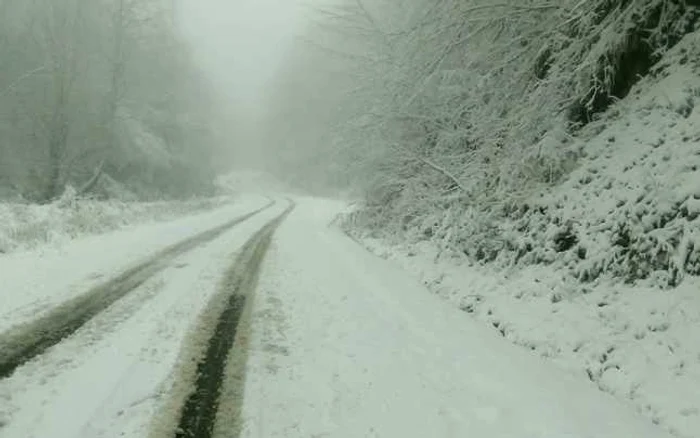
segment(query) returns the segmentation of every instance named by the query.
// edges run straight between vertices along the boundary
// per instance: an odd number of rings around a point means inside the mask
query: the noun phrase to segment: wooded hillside
[[[0,2],[0,177],[0,199],[22,199],[42,202],[56,199],[68,184],[80,191],[110,197],[126,195],[142,198],[187,195],[211,188],[211,156],[216,144],[212,127],[214,101],[210,91],[195,67],[176,30],[174,2],[162,0],[34,0],[30,1],[4,0]]]

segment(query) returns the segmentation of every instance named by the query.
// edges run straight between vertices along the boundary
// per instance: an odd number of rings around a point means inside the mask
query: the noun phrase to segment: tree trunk
[[[93,190],[99,181],[105,164],[105,160],[103,159],[96,169],[93,175],[78,191],[78,195],[83,195]]]
[[[48,181],[44,201],[49,202],[60,196],[63,190],[62,183],[62,174],[61,169],[68,136],[68,129],[67,124],[62,114],[63,108],[60,108],[54,118],[53,128],[50,133],[49,143],[48,170]]]

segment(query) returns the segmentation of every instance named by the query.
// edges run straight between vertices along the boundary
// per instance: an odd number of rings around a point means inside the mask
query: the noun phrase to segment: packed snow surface
[[[216,239],[178,257],[166,268],[83,326],[73,335],[15,371],[11,377],[0,381],[0,435],[4,438],[53,438],[146,437],[153,417],[167,397],[170,374],[177,362],[183,340],[210,298],[216,293],[222,274],[232,262],[234,253],[262,226],[281,211],[283,206],[279,204],[240,224]],[[199,230],[213,226],[266,204],[267,200],[256,197],[216,212],[184,218],[155,228],[145,227],[77,241],[65,248],[67,259],[77,266],[82,263],[95,269],[99,267],[98,261],[115,268],[135,255],[129,248],[143,242],[142,251],[154,250],[164,243],[172,244]],[[58,295],[67,296],[61,289],[62,282],[50,283],[57,272],[39,263],[32,272],[46,280],[45,298],[55,301]],[[94,248],[89,258],[80,250],[84,247]],[[76,278],[82,271],[65,269]],[[115,258],[113,254],[119,252],[123,258]],[[145,236],[153,236],[153,241],[147,241]],[[57,296],[48,297],[53,290]]]
[[[262,271],[253,314],[253,332],[244,402],[244,437],[429,437],[665,437],[666,433],[622,403],[599,391],[591,382],[560,369],[540,357],[515,346],[467,317],[464,313],[428,293],[422,285],[395,266],[370,254],[329,224],[340,205],[309,199],[299,201],[296,212],[282,225]]]

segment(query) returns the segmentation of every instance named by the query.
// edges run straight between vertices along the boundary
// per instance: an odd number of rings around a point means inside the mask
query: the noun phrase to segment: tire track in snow
[[[274,200],[261,208],[206,231],[202,232],[164,249],[156,253],[144,262],[128,269],[114,278],[90,290],[84,294],[62,303],[46,314],[32,321],[16,326],[0,336],[0,380],[11,376],[17,368],[74,333],[92,318],[129,293],[166,267],[174,258],[216,238],[230,229],[274,205]]]
[[[172,400],[165,410],[151,436],[155,437],[198,438],[210,438],[214,436],[217,423],[221,399],[224,392],[242,394],[238,388],[224,388],[225,384],[242,385],[241,375],[231,379],[226,376],[231,372],[231,365],[242,368],[245,364],[235,346],[241,320],[249,309],[263,259],[276,229],[294,208],[294,203],[290,202],[290,206],[280,215],[262,228],[247,241],[224,278],[220,293],[214,297],[200,319],[201,323],[192,334],[181,360],[181,366],[175,376]],[[236,426],[237,418],[225,418],[226,423]],[[236,411],[235,407],[226,406],[228,410]],[[231,436],[231,429],[226,433]]]

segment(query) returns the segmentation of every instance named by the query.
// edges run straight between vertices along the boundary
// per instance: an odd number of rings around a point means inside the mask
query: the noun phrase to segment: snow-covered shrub
[[[9,203],[0,203],[0,254],[75,238],[80,236],[105,232],[130,224],[155,220],[163,220],[206,209],[213,208],[231,199],[227,197],[213,198],[197,198],[187,201],[132,202],[112,201],[100,201],[78,198],[73,191],[67,190],[62,197],[53,203],[44,205]]]
[[[349,147],[365,150],[369,160],[358,162],[364,174],[366,205],[354,214],[353,223],[373,229],[373,235],[437,241],[444,249],[457,250],[478,262],[496,262],[505,266],[524,264],[558,264],[583,281],[592,281],[604,274],[635,282],[648,278],[665,285],[676,285],[685,274],[693,273],[697,247],[682,209],[689,195],[684,185],[698,176],[687,159],[699,144],[697,113],[699,60],[697,25],[700,14],[698,6],[681,0],[569,1],[549,3],[534,1],[441,0],[412,15],[419,18],[400,31],[384,33],[376,39],[377,55],[362,72],[374,79],[366,90],[367,106],[360,110],[363,130],[357,130],[358,122],[347,124],[362,135],[343,132]],[[667,203],[671,191],[686,191],[679,198]],[[647,204],[638,205],[637,198],[642,195]]]

